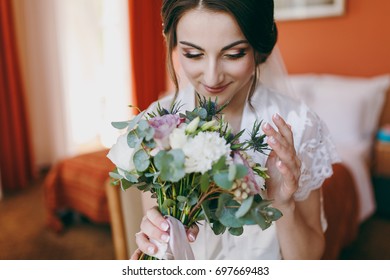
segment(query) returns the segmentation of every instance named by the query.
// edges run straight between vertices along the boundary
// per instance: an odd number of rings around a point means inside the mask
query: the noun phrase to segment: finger
[[[187,229],[187,237],[190,242],[194,242],[196,239],[199,232],[199,228],[195,223],[194,225]]]
[[[291,128],[280,115],[276,113],[277,114],[274,114],[272,118],[279,131],[279,132],[292,146],[294,143],[293,138],[293,134]]]
[[[142,252],[138,247],[131,256],[130,260],[138,260],[142,253]]]
[[[142,232],[138,232],[135,236],[136,242],[138,246],[141,251],[147,254],[152,255],[157,251],[157,247],[152,243],[150,242],[148,237]]]
[[[157,208],[158,207],[154,207],[152,208],[147,210],[146,215],[146,216],[150,221],[152,223],[162,231],[166,231],[169,229],[169,225],[168,223],[162,215]]]
[[[267,139],[273,137],[278,140],[278,142],[285,146],[289,146],[290,145],[288,141],[277,131],[270,125],[272,124],[266,123],[265,123],[262,128],[264,132],[268,137]]]
[[[296,176],[295,172],[292,171],[287,165],[280,161],[279,160],[276,164],[276,165],[279,171],[282,175],[284,179],[284,183],[285,191],[288,196],[292,196],[294,194],[298,187],[299,176]]]
[[[150,238],[163,242],[165,242],[165,243],[169,241],[169,233],[158,228],[152,221],[147,218],[149,217],[144,217],[142,221],[140,226],[141,230],[144,234]]]

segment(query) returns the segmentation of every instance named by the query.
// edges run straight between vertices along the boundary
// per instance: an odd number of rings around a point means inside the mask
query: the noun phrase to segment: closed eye
[[[184,57],[192,59],[196,58],[199,58],[204,54],[200,53],[192,53],[186,52],[182,54],[184,55],[182,56],[186,56]]]
[[[236,53],[231,53],[225,54],[225,57],[229,59],[238,59],[245,56],[247,54],[245,50],[243,49],[238,52]]]

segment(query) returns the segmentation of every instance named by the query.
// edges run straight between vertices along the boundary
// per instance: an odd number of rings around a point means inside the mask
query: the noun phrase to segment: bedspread
[[[109,223],[110,219],[109,216],[107,200],[105,189],[105,182],[109,177],[108,173],[114,169],[114,165],[109,160],[106,156],[108,150],[101,151],[84,154],[62,160],[52,167],[45,179],[44,184],[45,205],[47,210],[47,222],[48,226],[58,232],[63,229],[63,224],[57,213],[63,210],[72,210],[86,217],[90,220],[97,223]]]
[[[328,226],[325,235],[326,243],[326,247],[323,259],[338,259],[342,250],[353,242],[357,237],[359,225],[359,203],[356,186],[350,170],[343,164],[335,164],[333,167],[333,176],[329,178],[324,182],[322,192],[323,190],[324,208]]]

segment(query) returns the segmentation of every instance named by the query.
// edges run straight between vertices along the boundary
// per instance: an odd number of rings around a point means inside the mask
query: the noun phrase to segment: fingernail
[[[265,123],[264,126],[264,127],[265,130],[269,130],[270,128],[270,124],[269,123]]]
[[[195,236],[191,233],[189,233],[188,236],[188,238],[190,242],[194,242],[195,240]]]
[[[148,249],[147,249],[150,254],[154,254],[155,249],[154,248],[153,246],[149,246]]]
[[[272,135],[269,139],[269,140],[272,144],[276,144],[276,140]]]
[[[170,238],[170,236],[166,234],[162,234],[161,237],[161,238],[164,242],[168,242]]]
[[[281,118],[279,114],[277,113],[275,113],[274,116],[275,119],[278,120]]]
[[[162,222],[161,225],[162,230],[167,231],[169,228],[169,224],[166,222]]]

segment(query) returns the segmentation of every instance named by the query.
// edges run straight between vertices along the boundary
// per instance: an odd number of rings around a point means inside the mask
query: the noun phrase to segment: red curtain
[[[13,13],[11,1],[7,0],[0,0],[0,163],[2,186],[5,190],[14,190],[24,188],[28,186],[30,181],[35,177],[34,168],[27,112],[26,110],[24,86],[22,81],[17,50],[15,28],[13,18]]]
[[[130,36],[132,67],[133,93],[136,104],[141,110],[145,109],[154,101],[158,99],[159,95],[166,90],[165,46],[162,31],[162,23],[160,13],[162,0],[128,0],[129,6],[130,32]]]

